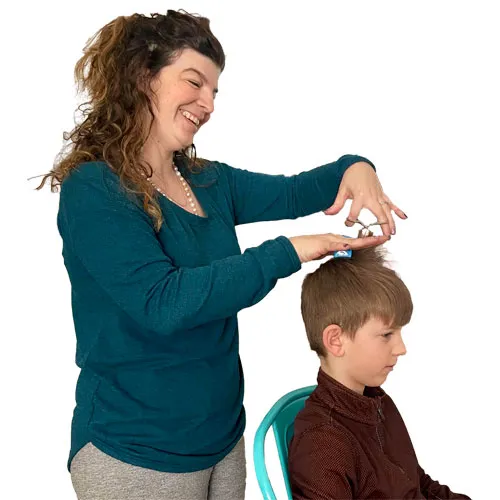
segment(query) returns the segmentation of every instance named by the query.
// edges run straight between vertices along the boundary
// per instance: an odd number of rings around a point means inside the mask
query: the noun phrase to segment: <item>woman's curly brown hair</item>
[[[120,16],[101,28],[86,44],[83,55],[75,66],[75,78],[79,92],[85,92],[87,101],[76,108],[82,115],[82,120],[71,132],[63,134],[64,140],[69,141],[60,152],[51,171],[45,175],[37,189],[41,189],[49,178],[52,192],[56,192],[63,181],[80,163],[91,161],[104,161],[120,178],[122,185],[129,191],[142,197],[144,210],[153,218],[156,230],[160,229],[163,219],[157,199],[158,194],[147,180],[152,174],[152,168],[142,157],[142,150],[150,131],[153,118],[152,106],[148,93],[151,82],[162,68],[172,63],[183,49],[193,49],[211,59],[223,71],[225,64],[225,56],[221,45],[211,32],[208,19],[181,11],[168,10],[166,15],[161,14]],[[182,164],[193,173],[204,165],[206,161],[196,158],[195,145],[174,154],[175,164]]]

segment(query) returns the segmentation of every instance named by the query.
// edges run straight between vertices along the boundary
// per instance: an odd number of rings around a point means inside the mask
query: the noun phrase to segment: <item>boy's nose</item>
[[[395,350],[394,353],[396,356],[400,356],[405,355],[407,351],[406,348],[406,347],[402,339],[401,339],[399,343],[395,346]]]

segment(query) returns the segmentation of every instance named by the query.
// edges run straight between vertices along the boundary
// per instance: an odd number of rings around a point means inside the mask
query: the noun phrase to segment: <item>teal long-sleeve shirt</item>
[[[102,161],[81,164],[62,182],[57,226],[63,241],[63,258],[70,279],[73,317],[77,341],[76,362],[81,371],[78,379],[68,468],[73,457],[86,443],[91,442],[102,451],[126,463],[166,472],[191,472],[211,467],[224,458],[243,435],[245,420],[243,401],[244,384],[238,349],[238,312],[259,302],[272,290],[278,280],[300,270],[300,261],[289,239],[282,236],[241,252],[235,229],[240,224],[302,217],[328,208],[333,202],[345,170],[356,161],[369,161],[360,156],[346,155],[337,161],[294,176],[267,175],[234,168],[220,162],[209,162],[201,173],[190,176],[185,172],[207,217],[202,217],[186,211],[163,197],[159,199],[165,223],[157,234],[151,219],[131,196],[122,189],[118,177]]]

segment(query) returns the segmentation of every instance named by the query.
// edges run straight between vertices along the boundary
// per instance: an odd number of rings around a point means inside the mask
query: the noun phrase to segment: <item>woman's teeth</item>
[[[191,121],[197,126],[201,125],[200,124],[200,120],[198,118],[187,111],[182,111],[182,115]]]

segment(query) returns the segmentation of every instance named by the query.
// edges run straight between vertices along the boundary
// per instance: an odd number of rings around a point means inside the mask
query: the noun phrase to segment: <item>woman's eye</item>
[[[190,83],[197,88],[201,88],[201,84],[199,82],[191,80],[189,80],[189,84]]]

